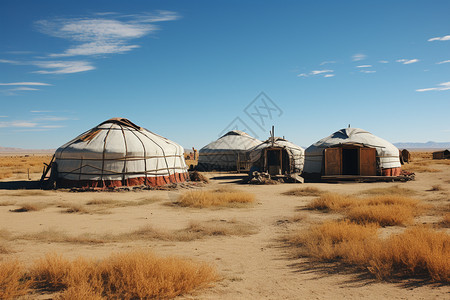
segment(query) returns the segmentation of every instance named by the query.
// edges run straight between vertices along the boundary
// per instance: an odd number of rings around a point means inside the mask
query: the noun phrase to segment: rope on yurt
[[[145,145],[139,136],[132,130],[130,130],[140,142],[141,143],[143,148],[143,152],[144,156],[143,155],[144,165],[144,169],[145,183],[144,181],[145,186],[146,186],[150,185],[148,183],[147,166],[147,158]],[[140,132],[139,130],[138,132]]]
[[[124,141],[125,147],[125,151],[124,162],[122,172],[122,185],[126,185],[125,174],[127,160],[128,154],[127,141],[125,135],[124,129],[122,125],[119,122],[118,124],[121,129]]]
[[[104,169],[105,157],[106,145],[107,139],[112,128],[114,124],[111,124],[110,128],[108,130],[104,139],[102,155],[102,162],[101,175],[100,180],[102,183],[102,185],[104,185],[103,183]]]
[[[166,164],[166,168],[168,173],[169,182],[172,183],[173,183],[170,177],[170,169],[167,160],[165,152],[163,148],[150,137],[143,131],[140,132],[145,136],[161,149],[161,150],[163,154],[164,160]]]

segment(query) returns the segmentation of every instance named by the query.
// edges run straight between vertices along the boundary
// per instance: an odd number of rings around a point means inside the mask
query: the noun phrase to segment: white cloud
[[[9,89],[9,91],[38,91],[39,89],[27,87],[19,87],[15,88]]]
[[[48,113],[53,111],[41,110],[33,110],[29,112],[34,113]]]
[[[360,54],[356,54],[352,56],[352,60],[355,61],[359,61],[363,60],[367,58],[367,55],[359,53]]]
[[[17,65],[21,64],[21,62],[13,60],[1,59],[0,58],[0,63],[14,64],[18,64]]]
[[[49,86],[52,84],[37,82],[14,82],[10,83],[0,83],[0,86]]]
[[[159,11],[155,14],[125,15],[119,15],[112,13],[97,14],[96,18],[83,18],[59,19],[50,21],[46,20],[41,20],[36,23],[37,29],[46,34],[57,37],[71,40],[74,44],[62,53],[58,53],[50,54],[51,57],[66,57],[82,55],[96,55],[103,54],[124,53],[139,47],[138,45],[129,45],[128,41],[134,39],[140,38],[159,29],[152,23],[166,21],[170,21],[178,19],[179,15],[174,12],[166,11]]]
[[[42,117],[35,118],[32,120],[39,121],[62,121],[69,120],[69,118],[65,117],[48,116],[46,116]]]
[[[83,61],[39,61],[32,63],[41,68],[50,70],[42,70],[36,71],[33,73],[44,74],[66,74],[82,72],[92,70],[96,68],[89,63],[91,62]]]
[[[316,75],[326,73],[331,73],[334,71],[332,70],[313,70],[312,72],[311,70],[311,75]]]
[[[360,65],[355,67],[359,68],[369,68],[373,66],[371,65]]]
[[[320,63],[320,65],[331,64],[333,64],[337,62],[335,61],[324,61]]]
[[[403,64],[410,64],[415,63],[419,61],[419,59],[399,59],[395,61]]]
[[[441,64],[450,63],[450,60],[446,60],[442,61],[435,64]]]
[[[326,69],[328,70],[314,70],[308,73],[302,73],[297,75],[297,77],[307,77],[312,76],[319,75],[323,74],[323,77],[332,77],[336,75],[334,74],[327,74],[329,73],[333,73],[334,71],[335,70],[330,70]],[[327,76],[327,75],[331,75],[332,76]]]
[[[435,91],[439,91],[450,90],[450,82],[445,82],[440,84],[436,87],[430,88],[417,89],[416,91],[418,92]]]
[[[336,75],[334,74],[325,74],[324,77],[326,78],[333,77]]]
[[[440,37],[436,37],[428,39],[428,41],[445,41],[450,40],[450,35],[445,35],[447,36]]]
[[[384,64],[389,63],[389,61],[385,60],[380,60],[379,63],[383,63]]]
[[[0,122],[0,128],[11,127],[28,128],[32,128],[37,126],[38,124],[34,122],[28,121],[14,121],[10,122]]]
[[[360,72],[369,74],[370,73],[374,73],[377,71],[371,70],[360,70]]]

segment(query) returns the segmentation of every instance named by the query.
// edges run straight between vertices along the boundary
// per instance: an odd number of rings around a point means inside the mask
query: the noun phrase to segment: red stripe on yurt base
[[[398,167],[394,168],[382,169],[382,176],[399,176],[401,173],[401,167]]]
[[[108,188],[130,186],[134,186],[145,185],[154,187],[159,186],[163,186],[167,184],[174,183],[179,183],[187,181],[188,177],[188,173],[176,173],[168,176],[146,177],[148,178],[142,177],[130,178],[126,179],[124,185],[122,180],[80,180],[82,181],[74,180],[70,180],[62,178],[57,178],[57,187],[60,188]]]

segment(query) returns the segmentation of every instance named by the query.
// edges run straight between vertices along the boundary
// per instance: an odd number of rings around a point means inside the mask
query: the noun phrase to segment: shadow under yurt
[[[167,184],[184,182],[189,178],[184,157],[184,149],[176,143],[136,125],[127,119],[121,118],[114,118],[106,121],[80,135],[56,150],[53,163],[51,165],[51,177],[55,182],[57,188],[100,188],[100,189],[141,185],[146,186],[162,186]]]
[[[401,167],[399,151],[393,144],[368,132],[358,128],[346,128],[338,131],[327,137],[320,140],[309,147],[305,151],[305,163],[303,177],[310,179],[353,179],[375,177],[388,177],[392,178],[401,175]]]

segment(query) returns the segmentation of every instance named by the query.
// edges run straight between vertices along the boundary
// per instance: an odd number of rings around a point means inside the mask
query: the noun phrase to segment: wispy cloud
[[[359,68],[369,68],[373,66],[371,65],[360,65],[355,67]]]
[[[81,18],[46,20],[40,20],[35,23],[36,27],[43,33],[53,36],[70,40],[74,44],[62,53],[55,53],[48,55],[51,57],[62,57],[98,55],[120,53],[124,53],[139,47],[139,45],[129,44],[130,40],[137,39],[149,34],[160,29],[152,23],[175,20],[181,17],[174,12],[166,11],[158,11],[157,13],[151,14],[147,13],[135,15],[122,15],[111,13],[111,12],[100,14],[92,18]]]
[[[0,128],[14,127],[25,128],[33,128],[39,125],[38,124],[38,123],[27,121],[13,121],[9,122],[0,122]]]
[[[385,60],[380,60],[379,63],[383,63],[384,64],[389,63],[389,61]]]
[[[447,36],[437,37],[436,37],[428,39],[428,41],[446,41],[450,40],[450,35],[445,35]]]
[[[303,73],[296,75],[299,77],[306,77],[318,75],[323,75],[323,77],[332,77],[336,75],[334,74],[329,74],[334,72],[334,70],[330,70],[326,69],[327,70],[314,70],[308,73]],[[331,75],[332,76],[327,76],[327,75]]]
[[[352,56],[352,58],[353,61],[359,61],[363,60],[367,58],[367,55],[359,53]]]
[[[10,83],[0,83],[0,86],[51,86],[51,84],[39,82],[14,82]]]
[[[34,73],[43,74],[66,74],[83,72],[95,69],[95,67],[91,65],[91,63],[87,61],[37,61],[33,64],[44,69],[49,69],[47,70],[42,70],[34,71]]]
[[[333,77],[336,75],[334,74],[325,74],[324,77],[327,78]]]
[[[377,71],[373,70],[360,70],[361,73],[367,73],[365,74],[374,73]]]
[[[321,66],[327,64],[333,64],[337,62],[335,61],[324,61],[320,63]]]
[[[395,61],[403,64],[410,64],[415,63],[419,61],[419,59],[399,59]]]
[[[19,87],[15,88],[9,89],[9,91],[38,91],[39,89],[27,87]]]
[[[0,59],[0,63],[14,64],[18,65],[22,64],[21,62],[13,60],[4,59]]]
[[[49,113],[53,111],[43,110],[33,110],[29,112],[34,113]]]
[[[415,91],[419,92],[434,91],[439,91],[450,90],[450,82],[443,82],[445,83],[441,83],[436,87],[428,88],[418,89]]]
[[[441,64],[450,63],[450,60],[443,60],[445,61],[441,61],[435,64]]]

